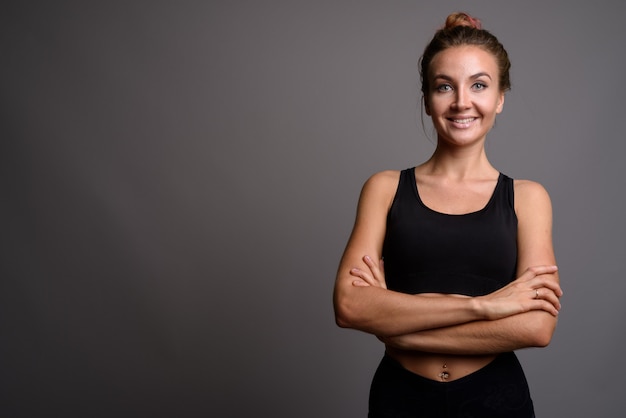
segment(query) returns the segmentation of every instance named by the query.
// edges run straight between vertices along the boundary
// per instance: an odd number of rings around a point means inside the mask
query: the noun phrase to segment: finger
[[[559,284],[552,279],[548,279],[544,281],[544,287],[550,290],[554,293],[557,298],[559,298],[563,296],[563,292]]]
[[[367,255],[363,257],[363,260],[370,269],[376,279],[380,279],[380,271],[378,263],[374,262],[374,260],[369,256]]]
[[[553,315],[553,316],[557,316],[559,312],[561,307],[560,303],[556,297],[553,292],[548,289],[543,288],[541,289],[532,289],[533,296],[532,298],[534,302],[531,309],[538,310],[543,310]]]
[[[561,304],[559,299],[555,293],[551,290],[547,288],[540,288],[535,290],[535,295],[534,299],[543,300],[549,303],[559,312],[561,308]]]
[[[369,285],[374,286],[380,286],[378,282],[372,277],[372,275],[365,271],[357,268],[354,268],[350,270],[350,274],[365,282]]]
[[[553,273],[557,271],[558,269],[559,268],[555,265],[540,265],[536,266],[532,266],[527,269],[535,273],[535,275],[545,274],[549,273]]]
[[[540,275],[531,280],[527,282],[531,288],[539,288],[544,287],[552,291],[558,297],[560,297],[564,294],[559,284],[553,277],[545,275]]]
[[[356,287],[370,287],[371,285],[365,281],[360,279],[359,279],[352,281],[352,285]]]
[[[558,267],[554,265],[543,265],[539,266],[533,266],[528,268],[524,272],[519,278],[522,279],[531,280],[536,277],[545,274],[550,274],[555,273],[558,269]]]
[[[553,315],[554,316],[558,316],[559,312],[559,309],[558,309],[551,303],[547,301],[543,300],[537,300],[537,310],[543,310]]]
[[[366,255],[363,258],[363,260],[369,268],[372,274],[374,279],[378,282],[378,286],[386,288],[384,273],[381,269],[379,262],[375,262],[370,256]]]

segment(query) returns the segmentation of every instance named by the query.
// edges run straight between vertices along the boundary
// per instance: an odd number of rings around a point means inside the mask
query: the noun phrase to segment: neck
[[[439,143],[431,158],[422,165],[425,172],[432,175],[437,175],[459,180],[484,177],[492,177],[497,171],[488,160],[483,145],[468,148],[464,147],[452,147]]]

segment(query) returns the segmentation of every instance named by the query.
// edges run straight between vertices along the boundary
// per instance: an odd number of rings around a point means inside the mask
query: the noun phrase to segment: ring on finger
[[[538,289],[535,289],[535,298],[533,299],[539,299],[539,294]]]

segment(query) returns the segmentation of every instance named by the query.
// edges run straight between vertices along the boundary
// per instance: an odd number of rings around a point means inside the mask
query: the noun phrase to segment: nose
[[[462,89],[458,89],[457,91],[456,89],[456,95],[454,105],[457,109],[466,109],[471,106],[471,104],[469,94]]]

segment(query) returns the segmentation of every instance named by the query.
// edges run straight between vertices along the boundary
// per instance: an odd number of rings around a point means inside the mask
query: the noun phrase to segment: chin
[[[466,146],[471,145],[485,141],[486,134],[469,134],[469,133],[465,135],[454,134],[450,135],[446,135],[440,136],[440,140],[448,144],[458,146]]]

